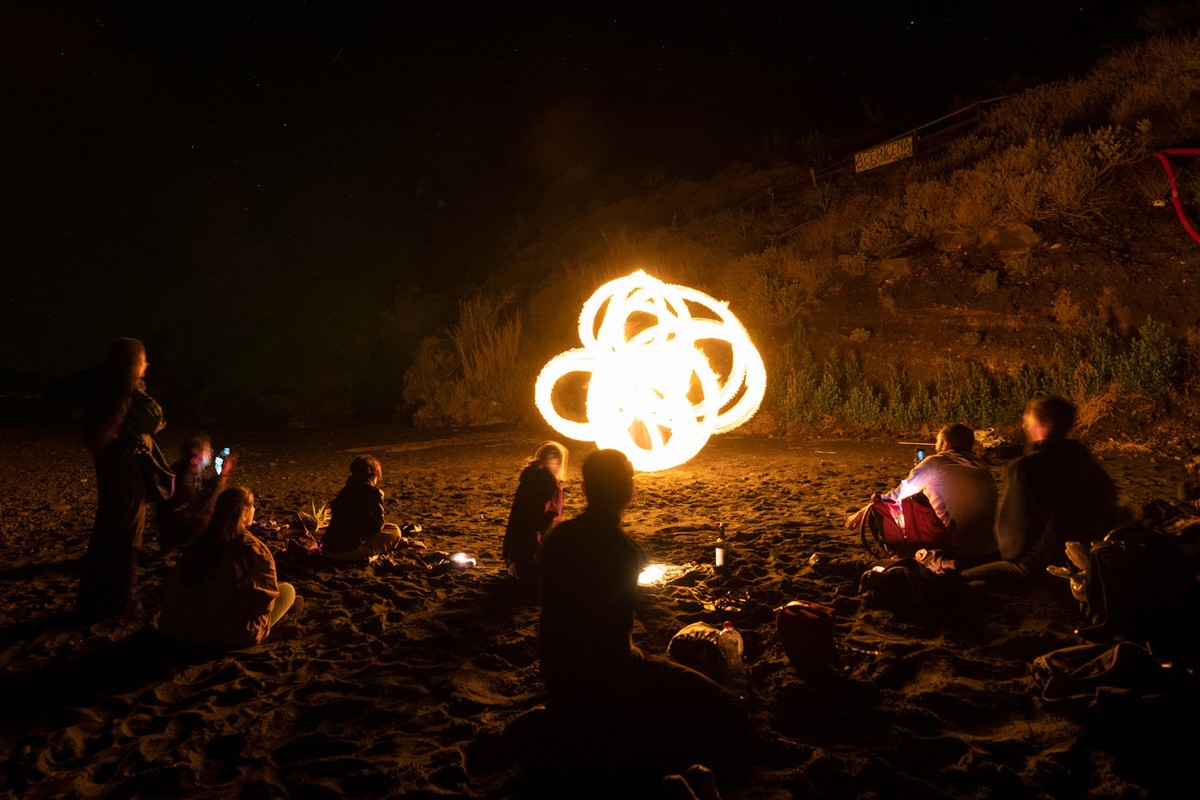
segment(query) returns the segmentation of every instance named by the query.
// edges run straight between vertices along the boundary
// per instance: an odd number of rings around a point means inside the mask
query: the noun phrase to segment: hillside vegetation
[[[541,364],[576,342],[580,305],[602,282],[641,267],[663,280],[691,285],[729,302],[768,360],[769,395],[753,425],[761,431],[885,429],[917,432],[955,419],[981,426],[1012,425],[1031,393],[1061,392],[1081,403],[1085,425],[1123,441],[1138,442],[1151,426],[1191,417],[1199,342],[1192,270],[1200,264],[1200,243],[1189,237],[1170,203],[1166,174],[1152,153],[1200,144],[1200,37],[1150,39],[1104,58],[1087,75],[1033,88],[987,107],[976,126],[936,154],[919,157],[862,174],[841,173],[813,182],[809,170],[833,161],[730,165],[710,180],[666,180],[651,174],[636,191],[620,194],[585,178],[563,182],[534,213],[514,219],[469,299],[460,302],[456,323],[421,339],[403,385],[404,408],[417,425],[464,425],[503,421],[537,423],[530,387]],[[1173,157],[1182,203],[1200,218],[1200,159]],[[422,298],[407,296],[387,319],[398,328],[408,325]]]

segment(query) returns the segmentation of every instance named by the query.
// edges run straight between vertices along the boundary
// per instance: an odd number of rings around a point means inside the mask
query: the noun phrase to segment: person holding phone
[[[908,497],[918,500],[926,513],[932,512],[946,529],[945,556],[954,559],[959,569],[991,561],[998,555],[993,531],[998,495],[996,482],[990,467],[973,453],[975,441],[973,428],[957,423],[944,426],[937,434],[934,454],[928,455],[918,448],[916,462],[908,475],[895,488],[877,497],[897,506]],[[856,513],[847,522],[847,527],[856,527],[860,521]]]
[[[196,538],[204,529],[212,515],[217,496],[224,490],[236,465],[237,457],[227,448],[222,449],[223,456],[215,460],[211,438],[203,433],[196,433],[181,442],[180,457],[171,465],[176,477],[175,491],[171,497],[158,503],[155,507],[160,549],[166,550],[184,546]]]

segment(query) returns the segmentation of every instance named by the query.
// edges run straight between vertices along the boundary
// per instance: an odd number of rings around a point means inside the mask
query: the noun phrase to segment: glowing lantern
[[[560,354],[545,365],[535,384],[535,403],[547,422],[564,436],[623,451],[636,469],[649,472],[682,464],[697,454],[712,435],[732,430],[754,416],[764,396],[766,379],[764,364],[745,329],[724,303],[689,287],[663,283],[640,270],[601,286],[583,305],[578,331],[583,346]],[[560,381],[574,373],[588,373],[584,422],[565,418],[556,407],[553,394]]]
[[[648,565],[639,573],[638,582],[641,585],[648,585],[657,583],[662,580],[667,570],[667,565],[653,563]]]

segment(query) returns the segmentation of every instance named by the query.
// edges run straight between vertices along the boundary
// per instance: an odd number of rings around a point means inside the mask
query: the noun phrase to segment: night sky
[[[322,286],[335,301],[344,286],[368,286],[374,297],[457,277],[452,265],[467,264],[548,187],[578,165],[628,178],[651,171],[705,177],[732,160],[754,161],[772,134],[854,136],[870,125],[863,106],[878,108],[888,135],[975,100],[1082,71],[1109,46],[1136,38],[1136,2],[752,2],[493,4],[440,0],[436,2],[255,4],[167,3],[129,8],[112,3],[10,2],[0,7],[0,80],[5,101],[0,123],[4,177],[0,195],[0,257],[4,265],[0,367],[60,376],[96,360],[116,334],[144,335],[166,325],[201,330],[225,313],[212,286],[226,284],[231,305],[272,302],[268,287],[295,280]],[[266,246],[278,255],[267,278],[251,254]]]

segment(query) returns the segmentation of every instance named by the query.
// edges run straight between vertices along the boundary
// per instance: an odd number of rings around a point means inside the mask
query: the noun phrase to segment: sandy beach
[[[522,601],[502,569],[500,541],[519,470],[541,435],[504,430],[415,435],[396,426],[210,431],[215,441],[239,452],[236,480],[256,492],[259,520],[288,524],[297,511],[335,496],[353,454],[372,453],[382,461],[388,521],[419,524],[430,552],[467,552],[478,564],[462,571],[430,572],[387,557],[372,565],[336,567],[284,553],[289,528],[264,538],[277,555],[279,573],[307,599],[301,615],[285,619],[261,646],[209,660],[180,662],[156,639],[152,627],[161,583],[174,555],[160,553],[151,518],[140,563],[141,613],[80,628],[68,617],[92,520],[95,493],[92,467],[76,433],[50,429],[5,431],[0,518],[0,680],[4,693],[0,795],[15,797],[335,798],[542,797],[548,792],[509,762],[500,737],[507,723],[539,703],[535,607]],[[950,619],[904,620],[864,602],[855,581],[872,559],[841,523],[872,491],[890,488],[911,465],[913,447],[886,440],[790,439],[729,435],[717,438],[690,464],[639,477],[626,528],[656,562],[689,568],[673,584],[647,586],[634,643],[661,655],[672,635],[687,623],[733,621],[746,639],[756,741],[746,777],[736,783],[717,775],[725,798],[988,797],[1167,797],[1188,772],[1182,753],[1194,753],[1195,733],[1174,739],[1150,726],[1135,730],[1045,705],[1030,688],[1030,661],[1046,651],[1077,643],[1078,609],[1065,592],[1012,598],[978,595]],[[841,647],[833,674],[807,682],[791,667],[774,635],[774,609],[796,598],[832,605]],[[1134,450],[1098,447],[1127,507],[1137,510],[1152,498],[1174,499],[1183,471],[1178,458]],[[590,446],[571,442],[566,515],[582,510],[578,465]],[[733,564],[719,575],[711,565],[718,524],[727,525]],[[167,430],[160,439],[170,453],[184,432]]]

